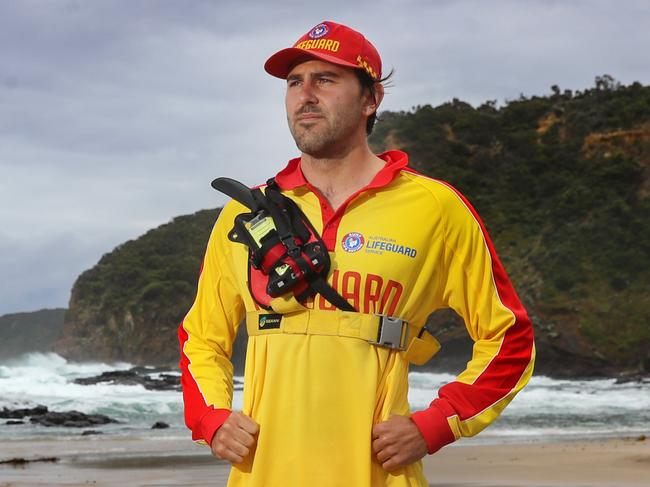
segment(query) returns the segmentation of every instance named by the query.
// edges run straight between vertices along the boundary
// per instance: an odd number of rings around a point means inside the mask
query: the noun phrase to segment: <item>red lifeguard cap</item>
[[[324,21],[315,26],[299,39],[292,47],[280,50],[269,58],[264,65],[264,69],[273,76],[285,79],[292,68],[301,60],[312,58],[320,59],[324,61],[352,68],[363,69],[373,80],[378,81],[381,77],[382,64],[378,51],[362,34],[344,25],[329,21]]]

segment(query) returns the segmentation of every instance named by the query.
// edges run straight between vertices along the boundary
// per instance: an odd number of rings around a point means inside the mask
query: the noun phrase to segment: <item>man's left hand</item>
[[[428,452],[427,444],[416,425],[409,417],[393,415],[388,420],[374,426],[372,430],[372,448],[378,461],[386,471],[391,472],[415,462],[425,456]]]

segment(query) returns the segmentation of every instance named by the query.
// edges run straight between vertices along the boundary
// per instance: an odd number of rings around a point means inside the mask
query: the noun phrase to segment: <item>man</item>
[[[186,420],[195,440],[209,444],[214,455],[232,464],[229,486],[427,486],[420,459],[463,436],[473,436],[494,420],[531,376],[534,358],[532,326],[498,259],[482,223],[468,202],[451,186],[409,170],[407,154],[394,150],[376,156],[369,149],[366,137],[383,96],[381,59],[376,49],[361,34],[345,26],[327,21],[317,25],[290,47],[275,54],[264,64],[267,73],[287,80],[286,105],[288,124],[300,152],[265,190],[268,195],[273,186],[297,204],[317,231],[332,260],[327,280],[346,303],[335,306],[320,293],[302,300],[292,292],[263,301],[256,280],[263,276],[249,264],[249,248],[236,240],[235,217],[250,211],[235,200],[226,204],[210,237],[195,302],[179,329]],[[472,360],[455,381],[442,387],[428,409],[411,414],[407,399],[409,362],[420,363],[435,352],[436,342],[422,327],[431,311],[450,306],[464,318],[469,335],[475,342]],[[248,334],[243,411],[231,413],[232,367],[230,359],[238,325],[245,316]],[[378,313],[395,319],[378,318]]]

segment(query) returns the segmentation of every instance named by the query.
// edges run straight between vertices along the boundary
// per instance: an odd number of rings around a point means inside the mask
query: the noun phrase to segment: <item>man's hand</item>
[[[240,412],[232,412],[214,436],[211,445],[212,454],[217,458],[226,460],[233,464],[238,464],[243,462],[244,458],[248,455],[256,440],[255,436],[259,430],[259,425],[249,417]]]
[[[409,417],[393,415],[386,421],[375,425],[372,430],[372,448],[378,461],[386,471],[391,472],[408,465],[424,457],[429,451],[426,443],[415,423]]]

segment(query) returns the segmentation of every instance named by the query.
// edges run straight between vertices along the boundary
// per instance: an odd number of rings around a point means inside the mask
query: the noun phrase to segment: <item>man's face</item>
[[[303,153],[318,157],[330,157],[347,148],[352,140],[360,136],[365,137],[365,122],[369,114],[367,90],[362,91],[360,83],[353,70],[318,60],[310,60],[299,64],[292,69],[287,77],[287,88],[285,100],[289,127],[298,147]]]

